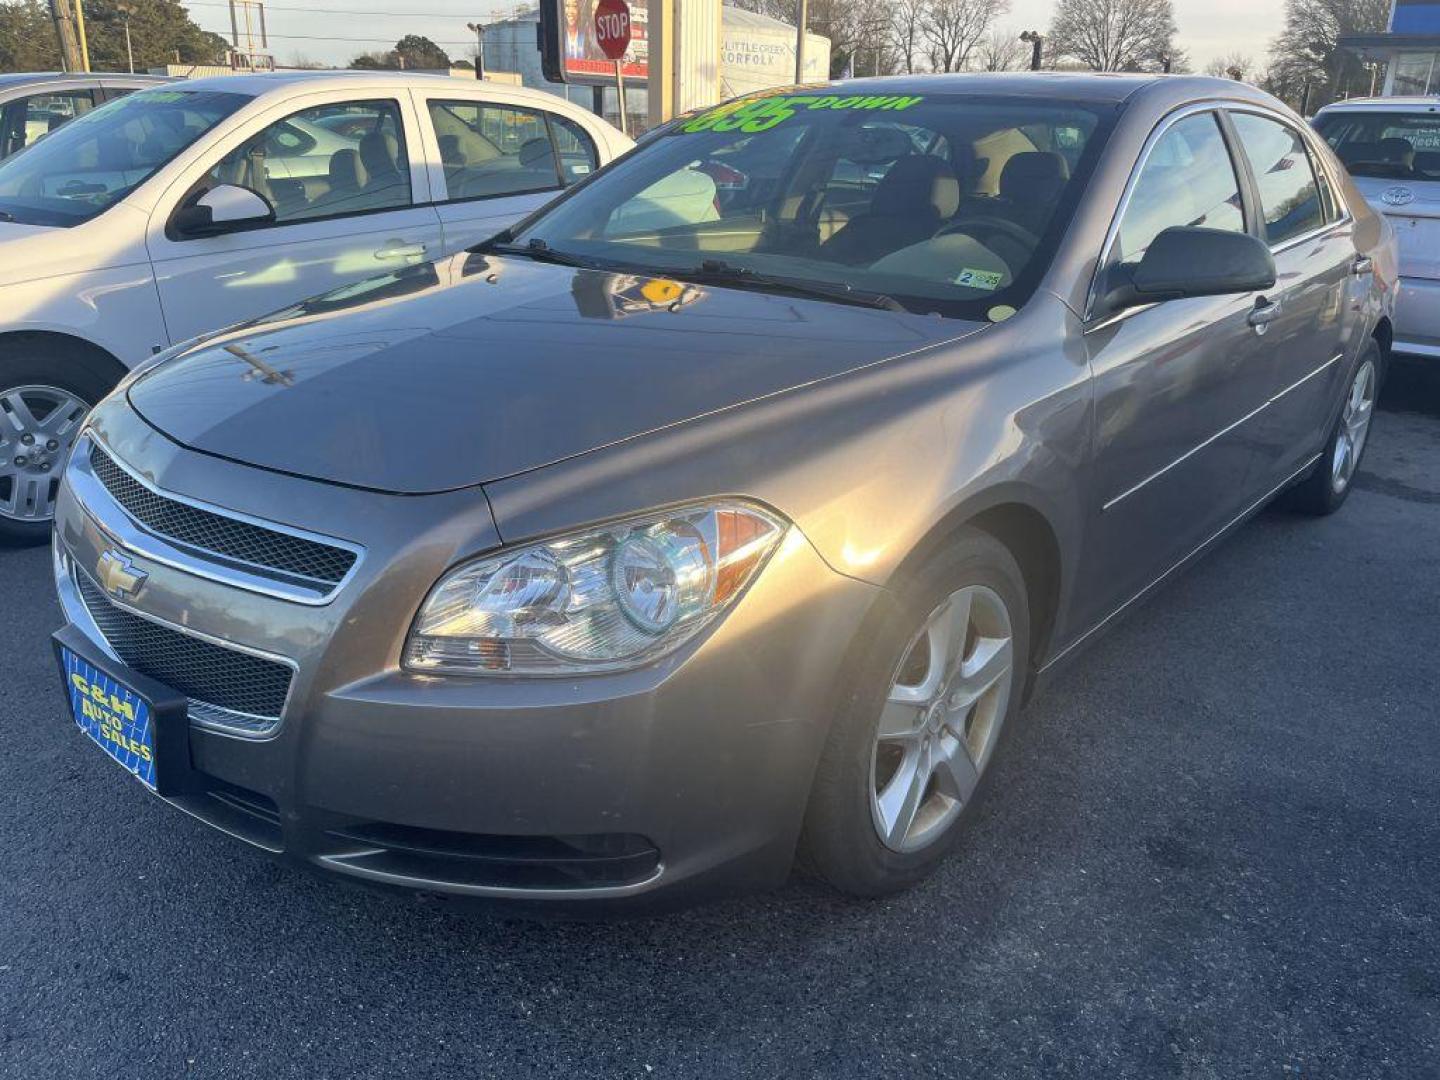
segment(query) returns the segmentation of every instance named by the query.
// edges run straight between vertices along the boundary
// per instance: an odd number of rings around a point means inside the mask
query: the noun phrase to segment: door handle
[[[1362,254],[1355,256],[1350,269],[1351,274],[1357,276],[1363,276],[1373,271],[1373,258]]]
[[[375,260],[389,260],[407,258],[423,258],[427,251],[427,245],[423,243],[408,244],[398,240],[386,241],[384,246],[374,252]]]
[[[1272,302],[1263,297],[1258,297],[1255,305],[1247,317],[1248,324],[1256,330],[1257,334],[1263,334],[1270,323],[1276,319],[1281,313],[1281,301]]]

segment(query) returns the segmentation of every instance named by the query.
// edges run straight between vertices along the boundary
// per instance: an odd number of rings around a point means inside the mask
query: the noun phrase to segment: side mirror
[[[201,237],[218,235],[246,227],[273,222],[275,218],[274,209],[264,197],[251,189],[231,184],[219,184],[177,210],[173,219],[174,230],[184,237]]]
[[[1161,232],[1151,243],[1137,266],[1113,268],[1108,277],[1105,304],[1110,311],[1167,300],[1242,293],[1273,288],[1278,271],[1267,245],[1249,234],[1198,227],[1171,227]]]

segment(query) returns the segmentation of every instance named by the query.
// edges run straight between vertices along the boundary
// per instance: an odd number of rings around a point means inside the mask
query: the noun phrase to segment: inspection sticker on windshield
[[[955,277],[955,283],[962,286],[993,291],[999,287],[1003,279],[1003,273],[973,269],[974,268],[965,268]]]
[[[828,110],[900,111],[910,108],[924,100],[921,95],[800,95],[742,99],[719,106],[684,124],[679,130],[687,134],[711,130],[718,132],[741,131],[747,133],[756,133],[770,129],[791,118],[801,111]]]

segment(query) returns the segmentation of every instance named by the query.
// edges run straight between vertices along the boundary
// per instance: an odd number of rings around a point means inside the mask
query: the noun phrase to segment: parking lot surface
[[[956,855],[922,888],[882,903],[849,902],[807,883],[664,918],[608,924],[535,924],[466,911],[435,900],[346,889],[281,866],[150,798],[80,736],[64,711],[47,637],[58,621],[45,550],[0,553],[0,1077],[696,1077],[1440,1077],[1440,377],[1435,364],[1398,366],[1387,389],[1357,489],[1339,515],[1317,522],[1270,510],[1128,617],[1028,708]]]

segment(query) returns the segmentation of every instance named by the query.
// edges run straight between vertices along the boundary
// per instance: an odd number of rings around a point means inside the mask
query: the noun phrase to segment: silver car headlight
[[[763,566],[783,536],[787,523],[771,512],[747,503],[726,501],[657,512],[558,537],[462,565],[441,578],[421,607],[406,646],[403,663],[412,671],[480,675],[560,675],[628,669],[648,663],[685,642],[732,604]]]

